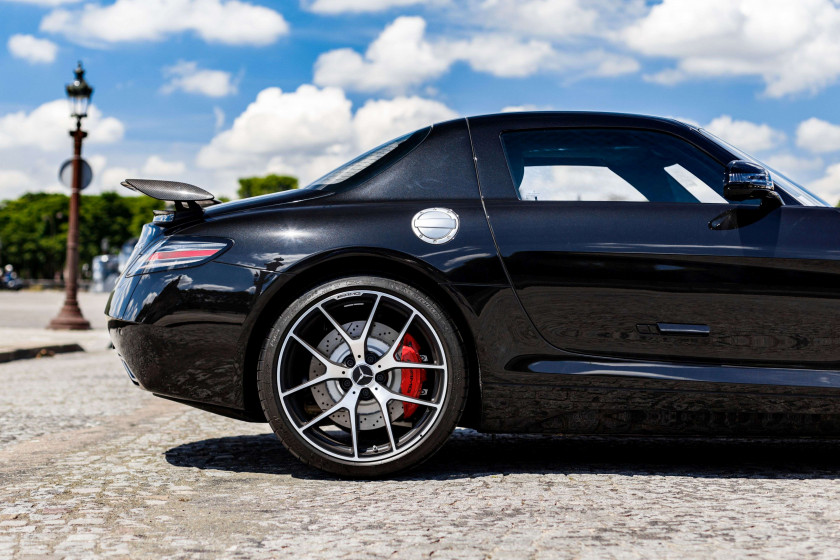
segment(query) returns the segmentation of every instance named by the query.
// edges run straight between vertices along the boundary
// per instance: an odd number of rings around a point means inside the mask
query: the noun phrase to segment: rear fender
[[[425,263],[407,254],[375,248],[358,248],[351,250],[335,250],[316,255],[298,263],[290,273],[273,273],[274,278],[268,283],[243,324],[242,337],[238,345],[241,350],[238,362],[242,364],[245,407],[252,415],[262,410],[256,390],[256,373],[259,353],[264,340],[276,320],[285,308],[304,293],[320,283],[346,276],[375,274],[394,279],[414,286],[428,294],[441,304],[456,324],[456,329],[466,349],[475,348],[472,332],[472,325],[479,320],[466,298],[458,293],[457,287],[447,283],[444,274]],[[472,383],[465,418],[478,414],[478,405],[480,398],[479,364],[477,355],[469,350],[465,353]]]

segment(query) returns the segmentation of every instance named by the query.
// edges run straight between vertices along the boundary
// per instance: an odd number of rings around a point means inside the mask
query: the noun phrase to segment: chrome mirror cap
[[[761,166],[745,160],[733,160],[727,164],[724,179],[724,198],[733,201],[740,201],[750,199],[773,198],[778,199],[778,194],[774,192],[774,184],[770,172]]]

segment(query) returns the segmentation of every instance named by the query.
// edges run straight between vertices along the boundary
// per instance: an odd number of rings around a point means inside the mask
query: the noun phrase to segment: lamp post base
[[[54,330],[91,330],[90,324],[82,315],[78,305],[74,305],[65,303],[57,316],[51,320],[47,328]]]

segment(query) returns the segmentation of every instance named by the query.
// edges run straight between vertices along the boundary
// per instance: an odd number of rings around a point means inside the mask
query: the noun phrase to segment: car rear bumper
[[[237,410],[245,409],[243,372],[252,316],[256,302],[265,289],[273,283],[277,275],[237,266],[212,262],[198,267],[119,279],[105,311],[109,317],[108,329],[112,341],[133,381],[142,388],[164,397],[209,406]]]

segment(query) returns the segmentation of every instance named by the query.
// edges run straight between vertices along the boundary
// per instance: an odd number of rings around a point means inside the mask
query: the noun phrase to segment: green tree
[[[2,246],[0,265],[12,264],[24,278],[51,278],[64,269],[68,223],[69,197],[63,194],[29,193],[14,200],[0,202],[0,239]],[[79,250],[81,263],[89,263],[94,256],[102,253],[102,240],[107,239],[112,251],[116,251],[128,239],[139,236],[142,225],[151,221],[154,209],[162,209],[164,202],[146,197],[122,196],[112,192],[107,192],[100,195],[82,195],[80,211],[80,229]]]
[[[239,198],[247,198],[260,195],[295,189],[299,187],[298,180],[296,177],[271,174],[264,177],[252,177],[239,179],[240,186],[238,190],[238,194]]]
[[[66,244],[67,227],[68,197],[60,194],[35,193],[25,195],[15,200],[3,202],[0,206],[0,237],[3,245],[2,264],[12,264],[24,276],[31,277],[35,272],[40,277],[50,277],[61,270],[64,260],[64,248]]]

